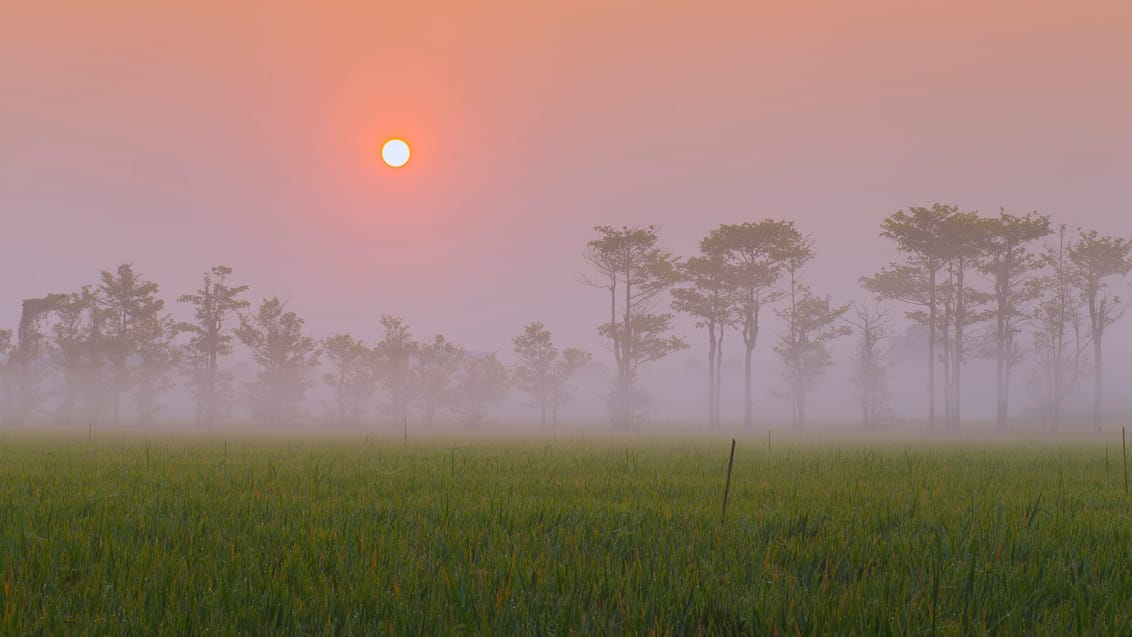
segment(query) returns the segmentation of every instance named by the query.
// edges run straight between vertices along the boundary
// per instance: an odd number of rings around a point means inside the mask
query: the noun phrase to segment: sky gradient
[[[1125,2],[556,2],[426,3],[24,2],[7,0],[0,9],[0,220],[3,233],[0,326],[15,326],[22,298],[75,289],[125,260],[160,285],[167,301],[196,287],[208,266],[230,265],[255,298],[283,296],[318,336],[344,330],[373,341],[382,312],[404,316],[420,337],[440,330],[471,350],[507,350],[524,323],[542,319],[563,343],[600,351],[593,327],[603,319],[604,297],[576,280],[587,268],[580,254],[594,224],[659,224],[664,245],[686,255],[717,224],[772,217],[791,219],[815,237],[817,257],[806,278],[841,301],[863,298],[855,283],[894,256],[877,234],[882,218],[901,208],[941,201],[984,212],[1038,210],[1067,223],[1132,236],[1132,4]],[[389,137],[404,137],[414,148],[409,167],[394,171],[380,164],[379,145]],[[699,348],[699,333],[682,322],[680,330]]]

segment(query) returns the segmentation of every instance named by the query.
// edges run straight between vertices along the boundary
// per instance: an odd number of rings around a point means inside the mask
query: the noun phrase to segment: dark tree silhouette
[[[653,313],[663,295],[678,279],[674,258],[666,251],[658,247],[655,227],[625,227],[595,226],[600,237],[588,242],[585,257],[596,271],[595,276],[584,279],[589,285],[609,290],[609,321],[598,327],[599,334],[609,340],[617,368],[617,373],[611,397],[612,419],[615,427],[628,428],[634,426],[636,402],[634,387],[638,368],[643,364],[658,360],[686,346],[682,339],[668,334],[673,316],[669,313]]]
[[[195,419],[198,426],[215,424],[224,411],[231,393],[231,378],[220,370],[219,363],[222,358],[231,354],[233,333],[228,323],[236,319],[238,313],[250,304],[240,297],[249,289],[247,285],[233,286],[227,283],[233,269],[217,265],[205,273],[202,286],[195,293],[180,296],[177,302],[190,304],[194,310],[194,321],[177,325],[180,330],[191,335],[185,352],[190,374],[190,387],[195,399]]]
[[[1093,404],[1092,417],[1094,430],[1100,432],[1102,423],[1103,375],[1103,337],[1106,329],[1122,316],[1128,305],[1128,298],[1117,295],[1111,286],[1113,279],[1122,278],[1132,270],[1132,240],[1108,236],[1102,236],[1093,230],[1080,233],[1078,238],[1068,250],[1068,259],[1072,267],[1081,302],[1086,306],[1088,313],[1089,336],[1093,346]]]
[[[256,380],[247,384],[247,395],[256,419],[265,424],[275,426],[293,424],[301,415],[304,394],[311,384],[308,378],[310,371],[318,364],[318,346],[316,340],[303,334],[303,320],[293,312],[286,310],[285,303],[274,297],[264,300],[254,314],[240,314],[240,327],[235,330],[236,336],[249,350],[258,367]]]
[[[808,240],[798,233],[792,222],[767,219],[763,221],[731,225],[723,225],[711,232],[701,245],[701,249],[708,254],[719,254],[726,264],[736,305],[736,321],[741,327],[741,334],[745,346],[744,361],[744,427],[749,430],[753,427],[752,360],[760,329],[761,308],[782,298],[782,292],[774,287],[790,261],[802,262],[812,257]]]

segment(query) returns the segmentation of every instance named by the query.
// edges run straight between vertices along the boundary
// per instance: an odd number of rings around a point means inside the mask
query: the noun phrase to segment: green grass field
[[[1067,447],[849,446],[766,448],[766,440],[739,440],[726,523],[719,522],[728,443],[661,441],[469,443],[447,439],[403,445],[357,438],[282,440],[120,436],[88,441],[84,436],[8,434],[0,441],[0,568],[3,634],[663,634],[1132,634],[1132,500],[1124,491],[1120,446],[1078,444]]]

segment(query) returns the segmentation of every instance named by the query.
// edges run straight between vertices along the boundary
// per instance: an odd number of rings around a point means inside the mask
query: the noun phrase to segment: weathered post
[[[721,527],[725,520],[728,498],[735,451],[736,444],[736,440],[733,438],[731,442],[731,446],[729,460],[727,470],[723,499],[721,519]]]

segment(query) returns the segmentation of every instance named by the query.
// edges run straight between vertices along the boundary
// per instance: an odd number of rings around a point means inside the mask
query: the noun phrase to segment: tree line
[[[926,417],[929,429],[954,431],[960,428],[962,370],[972,357],[993,358],[996,372],[995,429],[1007,430],[1012,375],[1020,362],[1030,357],[1040,417],[1050,432],[1061,428],[1063,401],[1087,379],[1093,381],[1092,425],[1098,431],[1102,424],[1104,335],[1129,306],[1117,286],[1132,269],[1132,241],[1084,230],[1072,232],[1041,214],[983,216],[948,204],[901,209],[882,221],[880,236],[892,242],[902,258],[859,280],[863,289],[873,296],[873,303],[835,303],[830,295],[817,293],[804,281],[804,268],[814,257],[814,238],[799,231],[791,221],[771,219],[719,226],[700,241],[698,254],[681,260],[659,246],[656,227],[598,227],[584,254],[594,270],[585,282],[609,292],[609,320],[598,328],[613,353],[617,371],[609,401],[614,424],[635,427],[638,399],[635,384],[639,367],[689,345],[670,334],[674,311],[690,315],[707,338],[707,428],[719,428],[724,340],[735,333],[744,362],[744,427],[751,430],[755,406],[751,363],[765,311],[771,308],[785,326],[772,347],[780,360],[795,429],[805,425],[808,393],[832,361],[828,346],[835,339],[855,334],[852,374],[858,392],[861,426],[873,430],[888,415],[885,375],[890,366],[888,342],[893,335],[889,304],[899,303],[906,318],[926,331]],[[672,301],[666,309],[662,304],[666,292]]]
[[[688,315],[705,336],[707,355],[706,426],[720,428],[724,346],[734,340],[743,357],[743,423],[751,430],[756,411],[752,362],[767,311],[783,324],[772,348],[779,359],[795,429],[805,426],[809,394],[831,362],[830,343],[853,335],[852,375],[864,430],[876,429],[891,414],[885,376],[891,366],[892,304],[925,335],[925,416],[930,430],[957,431],[960,424],[962,370],[972,357],[992,359],[996,370],[994,420],[999,431],[1008,428],[1013,373],[1028,358],[1042,422],[1051,431],[1059,430],[1064,400],[1087,380],[1092,380],[1092,425],[1102,426],[1104,335],[1129,306],[1117,287],[1132,269],[1132,240],[1058,226],[1042,214],[984,216],[945,204],[899,210],[882,221],[880,235],[897,249],[900,259],[859,280],[872,299],[869,303],[838,302],[807,284],[804,269],[815,257],[814,240],[785,219],[719,225],[699,242],[699,253],[682,259],[661,247],[656,226],[596,226],[583,254],[591,270],[582,280],[607,294],[605,318],[596,328],[613,356],[614,374],[606,400],[614,428],[637,429],[648,395],[637,383],[641,367],[689,346],[671,331],[676,312]],[[446,419],[474,427],[486,424],[511,387],[527,395],[542,427],[556,426],[560,407],[576,393],[570,379],[592,360],[589,351],[558,347],[542,322],[531,322],[510,343],[517,362],[509,369],[492,353],[469,352],[440,334],[418,341],[401,318],[385,315],[377,322],[383,335],[371,345],[347,333],[317,339],[307,333],[303,320],[277,297],[265,298],[253,309],[248,286],[234,283],[232,269],[219,266],[205,272],[200,287],[175,299],[192,311],[192,320],[177,321],[167,312],[157,286],[125,263],[77,291],[24,300],[18,330],[0,330],[0,413],[7,422],[153,422],[166,406],[162,401],[180,381],[191,397],[195,424],[208,427],[229,419],[236,401],[244,400],[257,421],[277,427],[301,421],[308,392],[320,380],[330,391],[329,419],[339,427],[357,427],[376,418],[398,426],[411,419],[427,426]],[[239,346],[255,365],[254,379],[238,383],[226,361]]]
[[[26,300],[18,331],[0,330],[0,408],[6,422],[25,423],[46,418],[59,423],[98,422],[147,424],[155,420],[165,406],[161,400],[181,378],[191,398],[197,426],[212,426],[229,419],[236,401],[244,399],[256,421],[273,426],[293,425],[309,415],[302,410],[309,390],[316,384],[319,367],[326,369],[320,380],[331,390],[330,420],[339,427],[358,427],[374,413],[398,425],[413,419],[428,426],[444,418],[475,428],[490,421],[492,409],[512,386],[530,396],[544,427],[556,425],[559,407],[572,396],[571,376],[591,359],[589,353],[573,347],[560,350],[542,323],[531,323],[512,341],[518,364],[508,370],[494,353],[468,352],[439,333],[429,340],[415,340],[403,319],[385,314],[378,321],[384,335],[372,346],[349,334],[335,334],[320,340],[307,334],[303,320],[277,297],[265,298],[253,309],[246,285],[234,285],[230,267],[214,267],[204,274],[201,287],[176,299],[193,310],[193,320],[177,322],[167,313],[157,284],[142,277],[130,263],[99,274],[98,282],[75,291]],[[223,361],[234,355],[239,344],[255,365],[255,379],[239,383]]]

